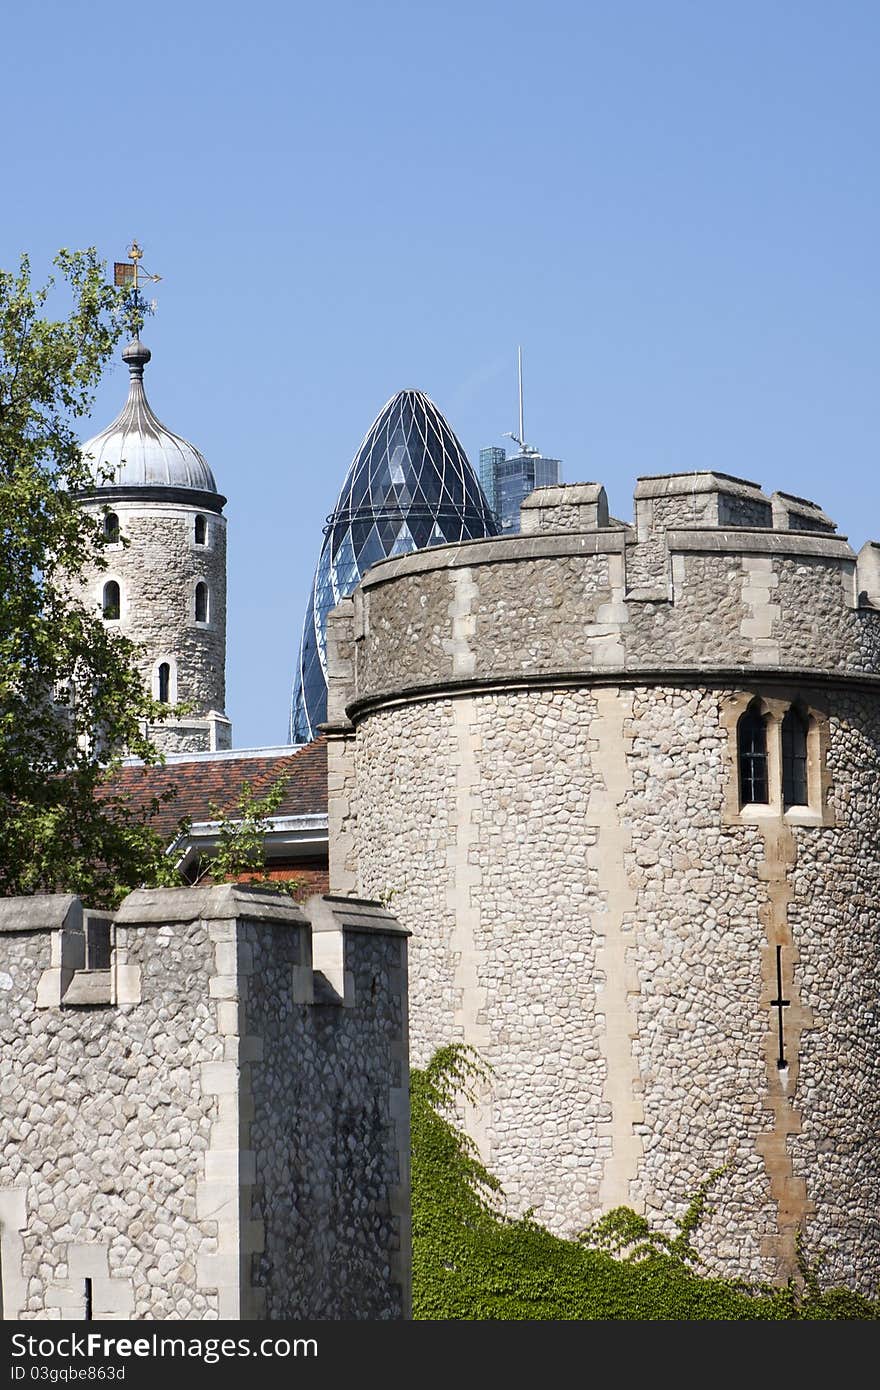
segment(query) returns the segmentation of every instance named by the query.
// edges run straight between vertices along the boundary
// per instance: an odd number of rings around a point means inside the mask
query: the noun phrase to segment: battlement
[[[880,671],[880,547],[870,541],[857,556],[818,504],[786,493],[765,494],[755,482],[707,471],[639,478],[635,492],[633,526],[610,517],[605,489],[597,483],[539,488],[524,502],[522,534],[428,549],[375,564],[353,596],[336,609],[328,624],[330,724],[345,724],[349,712],[386,699],[463,684],[668,672],[709,674],[751,669],[814,677],[876,679]]]
[[[6,1040],[0,1137],[0,1233],[5,1317],[82,1317],[85,1281],[95,1318],[381,1318],[405,1316],[409,1300],[407,932],[376,902],[328,896],[297,905],[278,893],[222,883],[206,889],[142,890],[130,894],[114,914],[91,912],[73,895],[0,900],[0,1030]]]
[[[677,527],[801,530],[834,533],[837,526],[815,502],[779,491],[767,496],[758,484],[727,474],[707,470],[683,474],[649,475],[638,478],[634,496],[634,539],[643,544],[655,535]],[[522,503],[522,532],[583,530],[621,525],[609,517],[606,491],[599,483],[561,485],[537,489]]]

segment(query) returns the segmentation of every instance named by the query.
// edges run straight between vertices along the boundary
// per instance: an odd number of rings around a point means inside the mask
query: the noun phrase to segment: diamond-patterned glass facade
[[[476,475],[453,431],[432,401],[420,391],[408,390],[398,393],[379,413],[351,464],[327,525],[306,612],[292,699],[290,742],[308,742],[317,735],[317,726],[326,718],[326,620],[328,611],[353,591],[368,568],[381,559],[431,546],[497,535],[499,529]]]

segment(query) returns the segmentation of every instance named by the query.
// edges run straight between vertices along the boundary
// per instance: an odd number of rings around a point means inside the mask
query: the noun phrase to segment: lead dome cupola
[[[139,487],[170,487],[217,493],[216,482],[207,461],[195,446],[163,425],[153,411],[146,397],[143,381],[144,368],[151,358],[151,351],[136,337],[123,349],[122,356],[129,368],[130,378],[128,398],[120,414],[105,428],[82,445],[82,452],[90,466],[96,488]]]

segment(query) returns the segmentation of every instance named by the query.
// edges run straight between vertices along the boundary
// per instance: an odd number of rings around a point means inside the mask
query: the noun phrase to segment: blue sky
[[[11,268],[26,249],[39,276],[59,246],[95,245],[112,262],[136,236],[163,280],[144,336],[154,353],[146,384],[159,418],[203,449],[226,496],[230,530],[228,701],[238,747],[283,742],[301,620],[325,518],[363,433],[387,398],[405,385],[424,389],[443,410],[471,457],[516,427],[516,344],[524,345],[527,439],[562,460],[565,481],[604,481],[614,514],[628,520],[637,474],[712,467],[820,501],[855,545],[880,536],[878,310],[880,227],[880,6],[866,2],[651,0],[376,3],[207,5],[198,0],[137,6],[36,3],[4,15],[3,166],[0,264]],[[127,374],[120,361],[103,381],[92,424],[103,426],[121,405]]]

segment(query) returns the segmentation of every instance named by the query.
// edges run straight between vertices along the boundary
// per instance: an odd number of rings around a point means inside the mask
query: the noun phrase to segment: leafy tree
[[[248,781],[243,782],[236,808],[229,814],[224,814],[216,803],[211,804],[210,813],[219,823],[217,844],[208,856],[197,881],[221,882],[230,881],[264,887],[296,897],[303,885],[298,879],[274,879],[267,865],[265,853],[265,838],[270,826],[270,820],[283,799],[289,777],[282,775],[260,797]]]
[[[98,379],[126,320],[139,326],[142,306],[110,287],[94,250],[59,253],[54,262],[62,278],[33,289],[26,256],[16,273],[0,271],[0,894],[74,890],[95,905],[109,905],[130,887],[171,881],[172,870],[149,823],[159,804],[132,805],[113,792],[110,779],[124,751],[155,762],[158,754],[145,734],[146,724],[162,717],[162,708],[149,699],[135,664],[136,648],[88,610],[74,594],[86,566],[104,566],[102,526],[80,508],[75,495],[89,492],[91,477],[79,449],[76,422],[89,413]],[[64,318],[51,318],[48,306],[63,292],[69,310]]]

